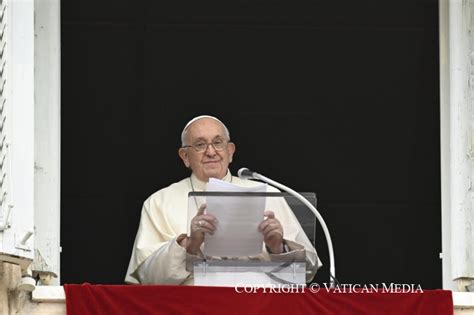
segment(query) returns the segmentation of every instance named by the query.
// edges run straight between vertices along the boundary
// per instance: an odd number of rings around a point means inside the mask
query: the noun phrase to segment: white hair
[[[181,138],[182,146],[185,146],[186,144],[185,140],[187,135],[187,132],[191,124],[192,124],[198,120],[205,118],[209,118],[214,120],[220,123],[224,128],[226,139],[226,140],[230,141],[230,133],[228,129],[222,121],[217,118],[213,116],[207,115],[202,115],[195,117],[188,122],[183,129],[182,133],[181,134]]]

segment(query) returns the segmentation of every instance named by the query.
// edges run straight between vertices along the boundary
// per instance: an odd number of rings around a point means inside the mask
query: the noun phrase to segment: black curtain
[[[230,169],[235,173],[241,167],[249,167],[298,191],[316,191],[320,211],[329,227],[334,245],[338,280],[343,283],[419,283],[424,289],[441,287],[441,240],[438,33],[438,2],[429,0],[337,1],[172,1],[81,0],[61,2],[61,60],[62,74],[61,283],[122,283],[129,260],[143,202],[151,193],[189,175],[177,155],[182,127],[189,119],[198,114],[215,114],[227,124],[238,150]],[[319,228],[317,248],[324,264],[315,280],[327,283],[329,262],[324,236]]]

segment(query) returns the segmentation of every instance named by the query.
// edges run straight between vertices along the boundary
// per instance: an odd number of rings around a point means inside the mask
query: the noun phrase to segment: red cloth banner
[[[409,293],[366,292],[350,292],[339,290],[327,290],[323,287],[316,293],[311,292],[309,288],[294,288],[290,290],[266,289],[218,287],[148,285],[116,285],[64,284],[66,297],[67,315],[107,314],[221,314],[336,314],[340,315],[371,314],[398,315],[402,314],[437,315],[453,314],[452,291],[438,290],[427,290],[423,292]]]

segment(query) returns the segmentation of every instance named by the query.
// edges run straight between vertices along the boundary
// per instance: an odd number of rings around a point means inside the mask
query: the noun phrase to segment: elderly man
[[[193,171],[191,176],[158,191],[150,196],[144,203],[141,215],[140,225],[136,237],[125,281],[129,283],[154,284],[193,284],[192,274],[186,270],[186,259],[191,256],[200,255],[200,248],[207,233],[212,234],[216,228],[216,217],[205,213],[202,206],[191,220],[189,236],[187,233],[188,193],[192,191],[205,191],[209,178],[215,178],[245,187],[255,186],[259,183],[232,176],[228,168],[236,149],[234,143],[230,142],[230,135],[226,126],[218,119],[212,116],[203,115],[195,118],[187,123],[181,135],[182,147],[177,151],[185,166]],[[320,263],[314,248],[306,236],[291,210],[287,208],[264,212],[266,219],[261,222],[258,228],[262,234],[265,245],[260,260],[284,260],[306,254],[307,266],[312,272],[310,276],[314,275]]]

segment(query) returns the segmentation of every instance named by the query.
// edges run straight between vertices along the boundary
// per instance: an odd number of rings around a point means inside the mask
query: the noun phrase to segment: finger
[[[212,229],[204,226],[203,226],[196,228],[196,232],[199,232],[212,235],[214,234],[215,230]]]
[[[201,215],[203,215],[207,205],[206,204],[202,204],[197,211],[197,212],[196,216]]]
[[[277,222],[273,222],[265,226],[265,227],[262,231],[263,234],[265,235],[269,233],[271,231],[277,229],[282,231],[281,225]]]
[[[197,216],[192,220],[192,224],[193,224],[197,227],[204,226],[202,225],[207,225],[208,227],[212,227],[213,231],[217,229],[217,220],[214,216],[210,215],[199,215],[201,216]]]
[[[269,219],[275,218],[275,215],[273,211],[266,210],[268,211],[264,211],[264,216],[268,218]]]
[[[204,225],[204,224],[200,226],[196,224],[195,225],[192,229],[191,233],[191,237],[192,236],[201,238],[207,233],[212,235],[214,233],[214,229],[211,228],[209,224],[209,226]]]
[[[283,236],[283,232],[280,228],[276,227],[268,227],[263,233],[265,237],[270,237],[268,236],[279,234],[277,235]]]
[[[262,232],[270,225],[275,224],[275,223],[279,224],[279,221],[276,219],[265,219],[264,222],[263,220],[259,226],[259,231]]]
[[[199,228],[206,228],[210,230],[215,231],[217,227],[214,221],[199,220],[198,222],[197,220],[196,226]]]
[[[263,232],[263,230],[272,222],[270,221],[267,219],[268,220],[264,220],[259,224],[258,229],[259,232]]]
[[[264,237],[264,239],[271,239],[275,237],[276,237],[279,239],[283,239],[283,232],[281,229],[277,228],[271,228],[269,229],[268,229],[263,233]]]
[[[205,220],[211,223],[216,224],[217,222],[217,220],[215,216],[211,214],[206,214],[202,215],[198,216],[200,217],[196,217],[196,220]]]

